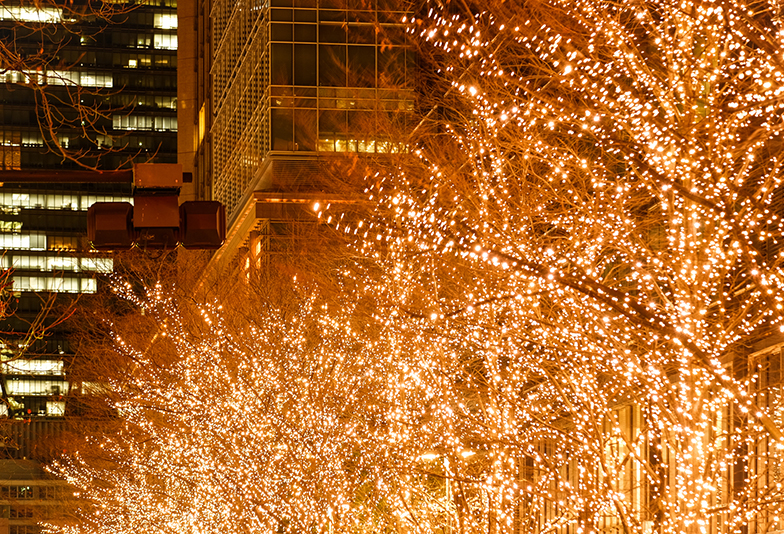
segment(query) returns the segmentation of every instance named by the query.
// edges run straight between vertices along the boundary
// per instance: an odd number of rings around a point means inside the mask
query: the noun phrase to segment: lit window
[[[62,10],[54,7],[42,7],[38,8],[34,6],[2,6],[0,9],[0,20],[6,20],[30,22],[53,23],[62,21]]]
[[[178,42],[177,35],[163,34],[154,34],[153,39],[153,47],[156,49],[173,50],[177,50]]]
[[[108,88],[113,87],[113,78],[111,73],[85,72],[76,72],[79,76],[79,85],[86,87],[106,87]]]
[[[359,140],[358,151],[361,152],[366,152],[371,153],[375,152],[375,141],[371,140]]]
[[[129,59],[128,63],[128,67],[132,68],[136,68],[137,66],[137,60],[135,59]]]
[[[101,134],[97,134],[95,140],[96,146],[100,148],[101,146],[109,147],[113,146],[113,139],[109,136]]]
[[[155,125],[154,129],[157,131],[177,131],[177,117],[161,117],[159,116],[155,118]]]
[[[22,221],[0,221],[0,232],[7,233],[17,233],[21,231],[22,225]]]
[[[87,271],[92,271],[100,273],[109,273],[113,272],[113,258],[108,258],[97,257],[93,258],[81,258],[81,269]]]
[[[46,408],[47,416],[65,416],[65,401],[46,401]]]
[[[80,292],[85,293],[95,293],[97,290],[97,281],[94,279],[80,279],[81,285]]]
[[[0,364],[0,368],[3,374],[47,375],[60,375],[64,374],[64,362],[60,360],[37,360],[18,359]]]
[[[173,109],[177,109],[177,97],[162,97],[156,96],[154,101],[156,106],[162,108]]]
[[[17,270],[46,270],[46,258],[38,256],[16,256],[16,255],[10,258],[10,262],[12,267]]]
[[[151,44],[151,36],[144,34],[138,34],[136,41],[136,48],[149,48]]]
[[[116,130],[153,130],[154,119],[152,116],[136,115],[113,115],[113,128]]]
[[[7,249],[30,249],[30,235],[8,234],[0,234],[0,248]]]
[[[335,145],[334,140],[330,139],[319,139],[318,146],[318,150],[322,152],[335,152]]]
[[[46,83],[50,85],[80,85],[80,73],[76,71],[47,70],[46,73]]]
[[[13,276],[13,286],[15,291],[28,292],[45,292],[68,293],[95,293],[97,289],[97,284],[95,280],[69,277],[39,276]]]
[[[27,380],[14,378],[6,380],[6,386],[9,395],[35,395],[39,396],[54,395],[63,395],[67,393],[69,384],[67,381],[53,380]]]
[[[162,29],[175,29],[178,27],[177,14],[171,14],[155,13],[154,18],[154,27]]]
[[[66,257],[51,256],[47,258],[46,265],[46,270],[53,271],[76,271],[78,268],[78,259],[73,257]]]
[[[39,146],[43,145],[43,140],[41,136],[36,133],[26,132],[22,132],[22,146]]]
[[[78,249],[79,243],[78,237],[74,236],[47,236],[46,249],[52,251],[74,251]]]
[[[86,87],[113,87],[113,77],[111,73],[102,73],[91,71],[77,71],[47,70],[44,75],[44,72],[24,71],[14,71],[6,73],[6,82],[11,83],[44,84],[60,86],[80,85]]]

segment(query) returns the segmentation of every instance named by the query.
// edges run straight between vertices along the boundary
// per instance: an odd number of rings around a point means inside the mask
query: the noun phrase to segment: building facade
[[[145,161],[154,156],[159,162],[176,162],[177,100],[176,85],[177,51],[177,27],[176,0],[156,0],[134,4],[119,4],[100,14],[85,4],[46,2],[34,6],[23,3],[14,6],[6,3],[0,11],[0,46],[11,51],[11,66],[5,67],[0,91],[0,169],[53,169],[90,167],[113,169],[126,165],[130,160]]]
[[[0,493],[0,534],[28,534],[41,531],[36,522],[50,514],[51,505],[62,501],[63,484],[49,479],[34,461],[48,457],[53,440],[64,428],[68,395],[75,392],[68,369],[74,357],[67,325],[51,326],[43,337],[26,335],[48,309],[43,325],[58,323],[58,305],[71,302],[80,294],[100,292],[102,274],[113,272],[112,255],[92,250],[87,239],[87,209],[96,201],[132,201],[132,185],[94,178],[71,183],[64,175],[39,178],[25,171],[83,169],[112,170],[140,162],[177,162],[177,0],[156,0],[122,3],[97,4],[55,1],[38,3],[12,2],[0,6],[0,47],[7,51],[0,87],[0,242],[9,315],[1,321],[4,334],[0,340],[0,459],[0,478],[7,479]]]
[[[181,8],[180,37],[187,45],[180,48],[180,91],[183,99],[194,98],[180,108],[181,139],[180,162],[195,174],[193,195],[197,198],[220,200],[227,208],[229,232],[227,245],[215,255],[218,263],[230,261],[238,250],[253,250],[276,230],[271,223],[296,219],[301,210],[296,209],[327,190],[318,175],[331,155],[351,153],[362,155],[391,153],[401,149],[394,131],[410,117],[414,104],[415,57],[409,46],[403,22],[410,7],[407,2],[388,0],[292,0],[250,1],[204,0]]]
[[[77,295],[99,291],[102,282],[97,275],[113,272],[112,256],[92,250],[87,239],[87,208],[97,201],[132,201],[131,183],[117,183],[99,177],[70,182],[66,174],[39,177],[25,171],[128,168],[132,162],[177,162],[177,21],[176,0],[157,0],[132,4],[106,4],[101,12],[87,3],[5,3],[0,9],[0,46],[17,54],[0,79],[0,242],[3,268],[9,270],[10,314],[3,322],[4,335],[0,347],[0,416],[16,421],[23,426],[5,425],[2,430],[2,457],[15,458],[38,456],[35,440],[50,434],[66,413],[66,398],[72,389],[67,370],[73,355],[64,327],[51,328],[43,338],[31,339],[26,333],[45,308],[53,307],[46,322],[57,322],[58,303],[69,302]]]
[[[35,462],[22,460],[0,460],[0,532],[7,534],[37,534],[41,529],[31,521],[35,518],[44,515],[52,517],[62,513],[62,503],[74,495],[63,481],[56,479]]]

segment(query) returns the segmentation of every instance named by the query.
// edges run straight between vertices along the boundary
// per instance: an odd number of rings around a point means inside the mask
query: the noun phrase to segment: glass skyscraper
[[[0,41],[11,53],[0,77],[0,241],[3,268],[11,269],[8,308],[16,313],[3,321],[0,348],[0,419],[0,458],[7,458],[0,466],[0,534],[28,534],[40,531],[36,523],[41,511],[64,498],[62,483],[50,480],[24,458],[44,459],[64,424],[68,398],[75,388],[68,368],[74,356],[67,330],[58,326],[39,339],[23,335],[46,303],[67,301],[82,293],[101,291],[99,274],[113,271],[112,255],[92,251],[87,240],[87,208],[96,201],[131,201],[131,184],[102,180],[99,176],[89,181],[69,183],[62,176],[34,175],[28,171],[60,171],[85,167],[109,170],[139,162],[177,162],[177,0],[142,1],[131,3],[52,2],[5,2],[0,8]],[[58,319],[51,313],[48,322]]]
[[[0,415],[29,423],[57,420],[65,413],[65,400],[71,389],[67,364],[72,355],[66,334],[57,328],[42,339],[28,340],[23,334],[50,294],[67,300],[80,293],[95,293],[100,287],[96,274],[112,272],[112,257],[91,250],[86,238],[87,208],[96,201],[131,201],[131,184],[103,181],[99,175],[89,181],[69,183],[64,176],[33,175],[27,171],[58,171],[90,168],[107,170],[130,166],[131,162],[177,162],[177,23],[176,0],[157,0],[135,4],[46,3],[5,3],[0,9],[0,38],[7,49],[15,51],[21,63],[9,65],[0,76],[0,245],[4,252],[1,261],[5,269],[12,269],[10,307],[17,314],[5,321],[3,331],[8,333],[0,344]],[[35,455],[32,436],[6,424],[2,443],[6,458]]]
[[[305,201],[320,167],[335,153],[384,154],[402,149],[387,125],[404,123],[414,107],[415,56],[408,45],[403,22],[410,4],[388,0],[289,0],[251,1],[207,0],[188,6],[194,53],[179,52],[193,72],[187,86],[181,83],[181,93],[196,97],[190,108],[181,110],[180,121],[184,139],[194,143],[181,145],[181,162],[196,172],[196,197],[218,200],[226,205],[230,230],[227,245],[215,255],[218,262],[233,260],[238,250],[254,250],[260,244],[253,242],[271,232],[275,218],[289,218],[291,210],[267,210],[264,205],[280,199]]]

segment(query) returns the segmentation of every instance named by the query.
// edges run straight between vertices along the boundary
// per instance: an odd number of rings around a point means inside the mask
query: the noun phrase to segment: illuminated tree
[[[88,532],[267,532],[275,530],[440,532],[763,532],[781,529],[781,372],[761,347],[775,343],[782,324],[781,229],[782,32],[776,3],[644,2],[500,2],[431,4],[408,23],[423,43],[423,119],[406,154],[369,175],[364,194],[370,213],[348,213],[344,204],[314,206],[323,221],[345,235],[358,237],[359,260],[335,270],[330,290],[265,282],[266,296],[239,282],[230,294],[200,304],[164,285],[125,296],[141,310],[113,323],[116,348],[129,366],[110,383],[121,418],[119,436],[95,440],[107,457],[84,454],[58,467],[97,507],[85,511]]]
[[[780,529],[782,422],[779,361],[754,351],[777,342],[782,320],[782,97],[784,87],[781,7],[776,2],[566,1],[433,3],[409,23],[422,42],[430,108],[416,132],[408,158],[371,176],[366,198],[378,203],[375,215],[343,229],[364,236],[363,255],[377,260],[382,277],[371,290],[387,302],[390,328],[405,339],[417,332],[433,346],[410,371],[432,395],[431,468],[452,480],[441,486],[446,520],[459,531],[594,531],[657,532],[764,531]],[[335,207],[320,213],[323,220],[337,221]]]
[[[52,468],[76,487],[83,507],[74,511],[73,524],[65,520],[51,530],[59,532],[274,532],[280,530],[382,531],[397,521],[394,511],[410,492],[412,465],[424,451],[395,438],[404,434],[400,423],[388,419],[399,395],[395,355],[416,349],[396,347],[392,338],[388,343],[365,303],[352,300],[351,293],[316,291],[312,284],[298,284],[283,276],[268,276],[252,284],[241,278],[216,297],[197,302],[190,291],[168,282],[137,291],[129,284],[118,282],[115,289],[130,306],[121,313],[95,309],[105,318],[114,344],[93,347],[92,381],[81,386],[95,398],[108,400],[117,413],[100,434],[88,436],[77,452]]]

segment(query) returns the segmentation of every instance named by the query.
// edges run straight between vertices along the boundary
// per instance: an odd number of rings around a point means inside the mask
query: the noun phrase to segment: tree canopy
[[[228,296],[196,302],[154,286],[127,295],[144,314],[145,328],[135,343],[115,331],[115,350],[134,363],[126,381],[111,386],[128,433],[96,439],[111,461],[109,468],[78,457],[57,468],[101,509],[89,518],[92,531],[263,532],[275,531],[526,532],[760,532],[781,528],[781,379],[779,341],[782,324],[781,229],[782,30],[779,7],[775,2],[567,1],[433,3],[406,20],[422,45],[421,119],[406,152],[373,164],[357,192],[361,208],[348,213],[342,205],[318,206],[319,219],[348,238],[346,261],[327,264],[333,281],[327,291],[303,277],[275,295],[259,298],[253,281]]]

